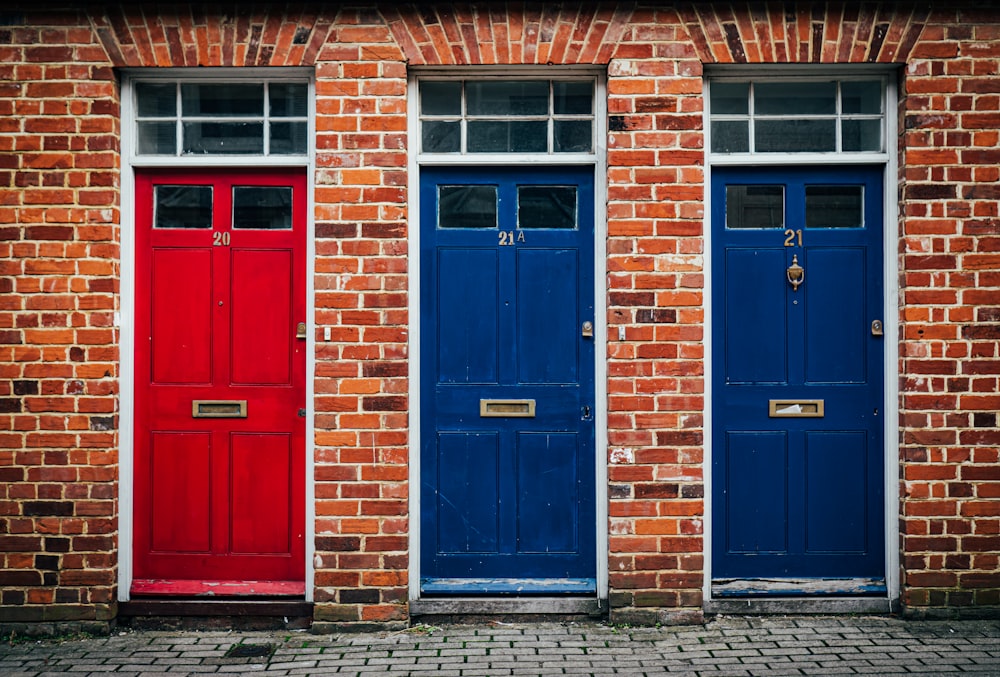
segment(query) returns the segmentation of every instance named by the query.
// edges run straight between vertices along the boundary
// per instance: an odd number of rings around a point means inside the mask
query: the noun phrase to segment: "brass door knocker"
[[[797,291],[798,287],[804,282],[804,269],[798,264],[797,255],[793,255],[793,260],[791,265],[786,270],[787,281],[792,285],[793,291]]]

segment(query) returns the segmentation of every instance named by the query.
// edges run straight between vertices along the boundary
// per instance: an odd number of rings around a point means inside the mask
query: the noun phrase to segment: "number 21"
[[[789,229],[784,231],[785,238],[784,243],[785,247],[803,246],[803,233],[802,229],[795,230]]]

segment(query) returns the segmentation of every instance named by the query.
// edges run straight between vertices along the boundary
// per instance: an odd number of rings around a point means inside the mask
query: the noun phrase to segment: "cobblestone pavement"
[[[909,621],[880,617],[717,617],[703,626],[633,628],[591,624],[510,624],[421,626],[398,632],[330,635],[314,635],[303,632],[131,632],[109,637],[60,641],[24,640],[0,643],[0,675],[11,677],[53,675],[192,675],[209,673],[285,675],[412,675],[435,676],[569,675],[809,675],[871,674],[888,675],[946,675],[970,673],[1000,675],[1000,621]],[[227,656],[236,644],[239,652],[265,651],[270,655],[253,657]]]

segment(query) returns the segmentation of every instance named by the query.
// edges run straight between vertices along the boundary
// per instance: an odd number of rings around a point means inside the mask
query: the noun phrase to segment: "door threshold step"
[[[118,604],[118,619],[120,624],[136,629],[149,630],[198,630],[219,629],[252,630],[308,629],[312,625],[313,603],[302,600],[284,599],[262,600],[234,599],[203,599],[181,598],[169,599],[158,598],[154,599],[136,599]]]
[[[850,614],[870,614],[883,615],[897,613],[899,609],[899,601],[885,597],[823,597],[817,598],[789,597],[787,598],[772,598],[716,599],[706,600],[703,607],[706,614],[746,615],[827,615]]]
[[[608,607],[606,600],[601,600],[593,596],[583,597],[550,597],[535,596],[526,598],[466,597],[439,598],[411,600],[409,604],[410,617],[415,621],[448,622],[477,622],[485,617],[529,620],[534,617],[544,621],[554,616],[592,619],[606,616]]]

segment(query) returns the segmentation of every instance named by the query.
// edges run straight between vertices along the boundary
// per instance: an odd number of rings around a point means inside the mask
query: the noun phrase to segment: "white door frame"
[[[315,80],[312,68],[150,68],[124,70],[122,74],[121,99],[121,202],[119,219],[121,236],[119,309],[115,314],[115,326],[119,328],[119,496],[118,519],[118,556],[117,601],[129,602],[133,574],[134,446],[135,424],[134,402],[136,309],[135,280],[136,273],[134,224],[135,220],[135,174],[137,169],[156,168],[195,168],[200,170],[212,168],[303,167],[307,173],[306,272],[306,354],[305,507],[305,600],[313,601],[315,529],[314,443],[315,307],[315,246],[314,199],[315,149],[311,146],[306,156],[175,157],[139,156],[136,151],[134,84],[136,80],[175,80],[258,81],[263,78],[309,79],[308,138],[315,139]]]
[[[868,75],[886,78],[884,143],[886,151],[861,156],[849,154],[834,155],[813,153],[723,156],[710,154],[711,134],[709,94],[710,72],[703,81],[704,115],[706,159],[704,192],[705,288],[705,375],[704,450],[705,511],[703,600],[705,611],[732,613],[798,612],[802,613],[885,612],[898,610],[900,597],[899,502],[899,444],[897,431],[899,426],[899,304],[898,261],[897,194],[898,159],[895,150],[898,95],[893,66],[842,65],[817,72],[814,68],[807,71],[792,67],[776,67],[769,70],[777,77],[783,74],[808,75],[819,78],[827,77]],[[762,166],[791,164],[816,165],[854,164],[876,164],[884,167],[883,241],[884,329],[884,443],[883,489],[884,497],[886,598],[796,598],[789,600],[717,600],[712,597],[713,476],[712,471],[712,351],[714,290],[711,283],[712,275],[711,171],[713,166]],[[758,78],[766,65],[722,67],[712,73]]]
[[[420,312],[423,290],[420,284],[420,212],[419,195],[420,167],[434,165],[576,165],[593,163],[594,169],[594,216],[595,260],[594,283],[595,324],[595,467],[597,600],[606,600],[608,596],[608,536],[607,399],[607,244],[607,187],[606,78],[603,71],[589,67],[548,67],[544,68],[522,67],[451,67],[412,70],[408,85],[408,137],[413,148],[419,148],[420,133],[418,79],[425,76],[474,78],[486,75],[569,77],[576,75],[596,78],[595,97],[596,146],[591,156],[583,159],[577,156],[498,154],[450,157],[439,155],[427,156],[411,150],[408,160],[408,228],[409,330],[408,353],[410,357],[409,408],[409,542],[408,597],[411,602],[420,601],[421,487],[420,446],[421,435],[420,416]]]

